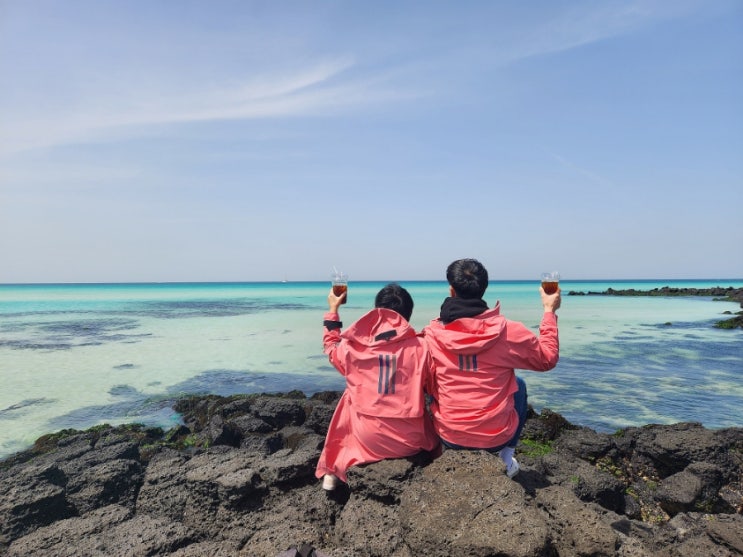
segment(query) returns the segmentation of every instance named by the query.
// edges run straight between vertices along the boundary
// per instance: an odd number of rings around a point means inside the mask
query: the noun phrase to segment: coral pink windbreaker
[[[518,390],[515,373],[515,368],[546,372],[556,366],[559,356],[559,345],[556,313],[545,312],[541,322],[538,337],[521,323],[509,320],[500,314],[499,302],[495,307],[474,317],[460,318],[445,325],[438,319],[432,321],[422,332],[427,342],[433,362],[433,380],[428,389],[435,399],[431,406],[435,429],[441,438],[451,443],[472,448],[492,448],[506,444],[514,435],[518,426],[518,416],[514,406],[513,394]]]
[[[401,315],[389,309],[374,309],[363,316],[342,333],[339,328],[325,327],[323,338],[324,349],[333,365],[346,379],[346,388],[331,421],[323,450],[316,469],[316,477],[332,472],[345,482],[347,469],[351,466],[385,459],[411,456],[423,450],[434,450],[440,443],[433,429],[430,418],[425,411],[424,385],[430,381],[429,362],[424,341]],[[325,313],[325,321],[338,321],[338,313]]]
[[[423,386],[428,377],[426,351],[423,341],[405,319],[395,311],[382,308],[368,312],[341,334],[339,330],[325,330],[323,337],[324,349],[335,368],[346,378],[347,388],[357,412],[372,416],[402,418],[423,416],[424,411]]]

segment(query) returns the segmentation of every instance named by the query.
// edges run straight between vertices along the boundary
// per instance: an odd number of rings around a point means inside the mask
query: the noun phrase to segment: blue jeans
[[[442,444],[448,448],[458,450],[485,450],[492,453],[496,453],[506,447],[516,448],[527,417],[528,408],[527,403],[527,388],[524,380],[516,376],[518,387],[518,391],[513,394],[515,407],[518,414],[519,422],[518,427],[513,437],[505,444],[490,448],[480,449],[476,449],[472,447],[467,447],[454,444],[441,439]]]

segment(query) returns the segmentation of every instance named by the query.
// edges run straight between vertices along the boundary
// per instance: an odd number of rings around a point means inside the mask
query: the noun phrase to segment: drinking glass
[[[554,272],[548,272],[542,273],[541,280],[541,284],[546,294],[550,295],[556,293],[558,289],[559,285],[560,276],[558,272],[552,271]]]
[[[348,297],[347,291],[348,285],[348,275],[342,272],[338,271],[334,271],[331,277],[332,286],[334,295],[340,297],[345,293],[346,295],[341,304],[346,304]]]

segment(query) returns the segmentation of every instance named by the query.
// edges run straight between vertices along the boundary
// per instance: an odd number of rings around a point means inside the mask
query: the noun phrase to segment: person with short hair
[[[425,407],[424,386],[430,379],[429,361],[425,344],[409,323],[414,304],[408,290],[392,282],[380,290],[375,299],[375,307],[342,332],[338,309],[347,294],[336,296],[331,289],[328,298],[329,312],[324,315],[323,345],[331,363],[346,379],[346,387],[331,420],[323,449],[316,468],[316,478],[323,478],[322,489],[334,490],[339,480],[347,482],[347,469],[355,465],[411,456],[423,451],[433,451],[441,446]]]
[[[451,263],[446,272],[450,295],[442,304],[439,318],[435,319],[422,331],[432,357],[431,410],[436,431],[445,447],[455,449],[477,449],[499,454],[506,466],[506,473],[511,479],[520,469],[514,454],[527,415],[527,393],[525,381],[516,376],[515,369],[547,371],[555,367],[559,358],[559,344],[556,312],[561,303],[560,290],[550,296],[539,286],[544,312],[537,336],[521,323],[507,319],[501,314],[499,301],[491,310],[483,297],[488,286],[488,272],[480,262],[474,259],[460,259]]]

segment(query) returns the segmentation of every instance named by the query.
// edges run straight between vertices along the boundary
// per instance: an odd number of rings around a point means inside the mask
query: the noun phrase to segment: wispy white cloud
[[[572,3],[551,6],[553,12],[548,11],[529,21],[502,27],[493,40],[495,62],[505,64],[533,57],[563,52],[630,33],[662,21],[709,9],[704,3],[697,0],[680,0],[676,2],[668,2],[661,0],[635,0],[633,1]]]
[[[563,156],[550,151],[549,156],[563,167],[587,180],[593,188],[597,187],[602,190],[611,190],[615,187],[612,181],[594,172],[576,164]]]
[[[286,69],[303,57],[300,47],[292,43],[288,57],[278,45],[272,48],[281,55],[271,64],[245,67],[245,79],[235,78],[235,55],[229,55],[232,65],[222,77],[187,80],[190,73],[181,67],[178,75],[168,75],[162,62],[151,66],[144,59],[139,67],[118,66],[112,72],[97,58],[91,67],[95,73],[74,69],[92,62],[84,59],[70,68],[69,79],[74,82],[57,98],[50,90],[55,105],[46,108],[40,103],[18,106],[14,103],[0,105],[0,155],[67,144],[103,141],[145,133],[154,127],[185,123],[329,114],[374,103],[397,102],[421,96],[426,89],[443,93],[456,85],[451,76],[478,70],[473,58],[488,64],[503,65],[532,57],[561,52],[631,32],[662,20],[706,9],[699,0],[681,0],[671,3],[658,0],[559,3],[545,3],[538,11],[528,7],[506,15],[500,7],[487,10],[494,21],[487,34],[464,36],[459,43],[442,42],[443,46],[423,33],[417,20],[414,44],[399,43],[398,47],[409,52],[387,52],[383,70],[368,71],[375,63],[376,50],[367,47],[360,62],[349,56],[327,57],[304,63],[300,69]],[[209,61],[219,60],[234,49],[228,38],[212,37]],[[199,76],[210,65],[201,59]],[[424,38],[430,42],[423,48],[417,43]],[[11,83],[15,76],[2,75]],[[418,57],[410,52],[426,52]],[[283,69],[266,70],[271,66]]]
[[[348,77],[343,75],[354,67],[353,60],[345,58],[331,61],[323,61],[296,71],[252,76],[242,82],[231,78],[228,83],[196,85],[188,92],[164,83],[141,88],[135,82],[129,90],[106,94],[97,92],[88,99],[76,99],[75,108],[66,113],[55,111],[46,113],[6,115],[0,137],[0,155],[31,149],[125,137],[142,132],[142,128],[183,123],[324,114],[371,103],[403,99],[416,95],[411,92],[396,91],[386,84],[384,76]]]

